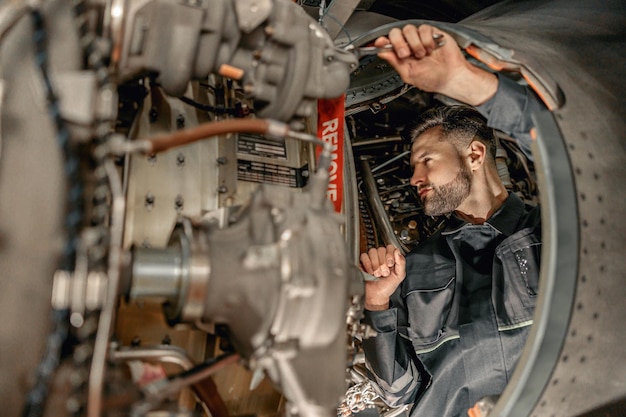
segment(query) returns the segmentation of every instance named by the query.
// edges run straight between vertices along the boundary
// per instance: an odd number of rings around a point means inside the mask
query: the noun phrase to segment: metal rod
[[[106,160],[103,164],[108,176],[112,195],[112,206],[110,239],[107,292],[103,307],[100,314],[89,378],[87,417],[99,417],[102,406],[102,393],[109,339],[111,334],[117,306],[118,291],[122,253],[123,228],[125,211],[125,205],[121,182],[114,163],[110,160]]]
[[[383,239],[386,245],[391,244],[400,249],[403,254],[407,254],[408,250],[397,238],[395,234],[387,213],[380,198],[374,177],[367,158],[363,157],[360,159],[361,169],[361,173],[366,190],[367,199],[374,213],[374,220],[379,227]]]
[[[133,360],[150,361],[156,361],[166,363],[176,364],[185,370],[189,370],[194,366],[194,362],[183,349],[172,346],[157,346],[153,347],[140,347],[136,348],[132,347],[127,347],[111,350],[110,355],[112,361],[129,361]]]

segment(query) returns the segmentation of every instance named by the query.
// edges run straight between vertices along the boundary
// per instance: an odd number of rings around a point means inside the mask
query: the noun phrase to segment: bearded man
[[[393,246],[374,248],[361,255],[361,269],[377,278],[365,283],[365,322],[377,333],[376,337],[364,339],[363,346],[373,386],[388,405],[413,404],[410,417],[462,417],[482,398],[500,395],[509,380],[520,355],[531,326],[538,288],[541,242],[540,208],[525,205],[517,195],[508,193],[501,181],[495,165],[496,142],[493,127],[514,137],[528,158],[532,159],[531,144],[532,115],[545,109],[532,89],[501,74],[495,74],[468,61],[452,36],[431,25],[409,25],[394,29],[374,42],[376,46],[393,45],[378,56],[391,64],[405,82],[422,90],[439,94],[461,105],[434,109],[426,113],[412,133],[411,163],[413,171],[410,183],[416,187],[427,214],[449,216],[444,226],[405,257]]]
[[[498,174],[495,161],[496,141],[493,129],[487,126],[486,120],[476,109],[464,105],[430,109],[412,132],[411,163],[413,174],[410,181],[417,189],[427,215],[449,215],[445,225],[405,257],[393,246],[373,248],[360,256],[363,271],[377,277],[365,283],[365,321],[378,335],[363,341],[367,364],[376,388],[388,405],[414,404],[411,416],[453,417],[462,416],[481,398],[501,394],[509,380],[519,357],[531,325],[538,287],[541,230],[539,208],[526,205],[517,195],[507,191]]]

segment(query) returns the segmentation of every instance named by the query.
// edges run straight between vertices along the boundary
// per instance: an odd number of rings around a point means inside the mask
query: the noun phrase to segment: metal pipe
[[[120,269],[122,254],[122,245],[124,228],[125,204],[121,183],[116,167],[111,160],[105,160],[104,165],[110,183],[112,198],[112,208],[108,271],[108,281],[106,298],[99,318],[98,329],[96,335],[89,379],[87,417],[99,417],[102,409],[102,393],[108,346],[115,316],[117,304],[120,275]]]
[[[157,346],[153,347],[127,347],[111,350],[110,355],[111,360],[116,361],[129,361],[133,360],[148,361],[155,361],[174,364],[179,366],[185,370],[191,369],[194,365],[193,360],[187,355],[186,351],[180,348],[172,346]]]
[[[383,137],[371,139],[361,140],[353,143],[353,148],[359,148],[376,145],[393,143],[394,142],[402,142],[403,140],[401,136],[386,136],[388,137]]]
[[[220,370],[229,365],[236,363],[241,357],[237,354],[225,354],[210,361],[203,363],[172,377],[156,381],[145,386],[144,391],[146,395],[146,400],[134,406],[131,416],[142,416],[152,409],[162,401],[162,399],[177,393],[184,388],[189,386],[193,386],[201,382]]]
[[[372,173],[373,173],[378,171],[384,167],[400,159],[409,154],[410,154],[411,151],[405,151],[386,161],[375,167],[371,169]]]
[[[361,167],[361,173],[366,190],[367,199],[374,214],[374,220],[378,226],[381,234],[386,245],[391,244],[400,249],[403,254],[407,254],[408,250],[397,238],[390,222],[386,211],[380,198],[376,184],[368,159],[362,156],[359,160]]]
[[[195,365],[194,361],[188,356],[186,351],[178,347],[161,345],[163,346],[145,347],[124,347],[117,349],[113,349],[110,354],[110,358],[114,361],[130,361],[134,360],[147,361],[151,361],[174,364],[179,366],[186,371],[191,370]],[[192,387],[207,414],[214,417],[228,417],[228,410],[224,402],[220,396],[214,381],[209,378],[205,378],[194,383]]]

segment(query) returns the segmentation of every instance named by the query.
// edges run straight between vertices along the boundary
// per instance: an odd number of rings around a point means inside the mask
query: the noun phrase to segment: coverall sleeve
[[[387,405],[394,407],[414,402],[422,384],[423,379],[420,371],[416,365],[415,360],[409,352],[410,342],[401,336],[398,331],[397,320],[397,311],[394,307],[383,311],[365,311],[364,323],[370,325],[376,332],[376,336],[363,340],[363,347],[370,376],[376,383],[374,388]]]
[[[508,77],[497,74],[499,79],[498,88],[496,93],[490,100],[475,108],[487,118],[487,122],[490,127],[498,129],[506,133],[515,139],[526,156],[532,161],[530,129],[534,126],[530,115],[543,109],[543,105],[538,96],[534,93],[530,87],[518,83]]]

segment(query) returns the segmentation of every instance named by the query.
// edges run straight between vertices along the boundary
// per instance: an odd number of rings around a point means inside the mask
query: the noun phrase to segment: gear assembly
[[[25,415],[39,415],[58,393],[49,388],[67,366],[75,387],[64,395],[67,406],[45,412],[56,415],[73,410],[93,417],[121,411],[125,415],[149,415],[172,406],[171,397],[191,389],[197,397],[177,405],[173,415],[183,415],[211,404],[211,393],[196,387],[216,370],[234,362],[256,374],[265,373],[284,396],[287,414],[322,417],[333,413],[345,389],[346,328],[358,329],[360,284],[357,271],[346,250],[343,220],[326,197],[333,157],[332,145],[317,137],[314,124],[318,101],[342,97],[359,62],[355,54],[336,46],[324,28],[297,4],[286,0],[188,1],[141,1],[10,3],[2,5],[4,39],[30,32],[33,73],[19,75],[6,65],[3,74],[12,85],[35,81],[44,97],[41,119],[62,151],[62,176],[48,179],[69,195],[61,204],[66,244],[56,255],[61,259],[53,275],[52,302],[54,321],[34,387],[26,398]],[[142,343],[129,343],[119,329],[130,328],[122,306],[161,304],[163,318],[173,333],[176,327],[198,339],[190,345],[148,344],[151,335],[141,334]],[[185,370],[142,385],[135,380],[133,400],[122,401],[111,409],[111,386],[126,386],[121,371],[166,363],[175,356]],[[218,415],[220,408],[208,408],[210,415]]]

